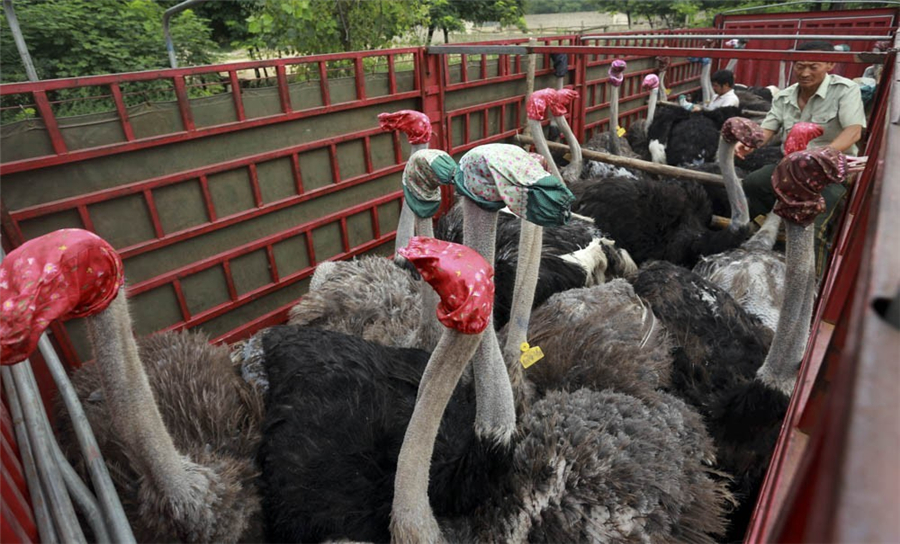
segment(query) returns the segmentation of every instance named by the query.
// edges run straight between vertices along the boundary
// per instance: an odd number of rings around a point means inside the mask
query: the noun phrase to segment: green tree
[[[16,0],[15,7],[22,31],[40,78],[47,79],[165,68],[169,65],[161,23],[164,8],[158,3],[145,0]],[[186,10],[172,19],[170,27],[179,62],[185,65],[209,64],[215,45],[209,38],[210,31],[206,21],[190,10]],[[6,20],[4,17],[0,29],[0,77],[3,82],[23,81],[27,79]]]
[[[282,55],[300,55],[376,49],[391,46],[395,37],[401,36],[417,25],[427,23],[427,9],[421,2],[414,0],[267,0],[259,3],[257,11],[247,19],[249,38],[242,44],[253,52],[269,50]]]
[[[497,22],[502,26],[515,26],[523,32],[527,31],[524,19],[525,0],[426,0],[425,4],[428,9],[428,31],[426,43],[430,44],[435,30],[439,29],[443,31],[445,43],[449,42],[449,32],[464,30],[466,21],[474,23]]]

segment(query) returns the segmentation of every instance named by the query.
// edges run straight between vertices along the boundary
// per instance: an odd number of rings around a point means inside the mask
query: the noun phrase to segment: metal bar
[[[323,105],[327,107],[331,105],[330,91],[328,81],[327,71],[325,61],[320,61],[318,64],[320,79],[320,86]]]
[[[45,333],[40,336],[38,345],[47,367],[57,386],[59,396],[62,400],[72,421],[74,431],[79,444],[103,513],[109,525],[112,541],[117,542],[135,542],[131,528],[122,508],[120,500],[112,481],[87,417],[62,363]]]
[[[371,205],[379,205],[389,201],[399,199],[402,195],[402,191],[396,191],[361,204],[356,205],[288,229],[278,233],[261,238],[221,253],[143,281],[133,284],[129,290],[129,295],[134,296],[181,279],[215,266],[219,266],[223,262],[260,249],[269,244],[273,244],[285,239],[339,220],[344,215],[352,215],[368,209]]]
[[[672,52],[684,57],[698,57],[752,59],[781,59],[795,61],[810,61],[872,63],[882,63],[888,53],[860,52],[846,52],[762,50],[703,48],[673,48]],[[467,54],[502,53],[513,54],[540,54],[549,53],[592,54],[608,52],[612,54],[630,53],[631,55],[650,56],[659,55],[660,47],[612,46],[516,46],[508,50],[511,46],[458,46],[454,45],[429,47],[429,53],[440,54],[459,54],[463,50]]]
[[[23,411],[14,382],[11,369],[7,366],[1,366],[0,373],[7,399],[21,457],[23,469],[31,499],[35,522],[41,542],[54,544],[58,541],[49,512],[47,500],[42,488],[32,447],[24,417]]]
[[[195,127],[190,106],[190,102],[186,90],[184,76],[175,76],[173,80],[176,97],[184,131],[191,132],[195,130]]]
[[[340,219],[340,231],[341,233],[342,247],[345,253],[350,251],[349,236],[347,228],[347,216],[342,216]]]
[[[395,55],[387,55],[388,70],[388,74],[389,94],[392,95],[397,92],[397,86],[395,70],[394,64],[395,62]]]
[[[366,173],[372,173],[374,169],[372,158],[371,144],[371,140],[369,136],[365,136],[363,139],[364,153],[364,157],[365,163]]]
[[[366,96],[365,82],[364,80],[365,72],[361,56],[357,56],[354,60],[354,76],[357,98],[359,100],[365,100]]]
[[[177,301],[184,321],[188,321],[192,318],[181,283],[180,278],[176,278],[171,281],[171,284],[175,292]],[[137,294],[137,292],[133,290],[133,294]]]
[[[305,191],[302,178],[302,174],[299,162],[299,154],[293,151],[290,156],[292,176],[294,180],[297,195],[303,195]]]
[[[337,156],[336,147],[335,143],[331,143],[328,147],[329,151],[329,157],[332,170],[332,182],[335,184],[339,184],[341,181],[339,164]]]
[[[462,83],[468,82],[468,62],[467,55],[464,53],[460,55],[461,62],[460,63],[460,68],[461,72],[460,77]]]
[[[231,90],[235,107],[236,115],[238,121],[244,121],[246,117],[242,99],[242,92],[239,79],[235,70],[231,70],[228,72],[231,85]]]
[[[222,265],[226,281],[227,289],[229,294],[229,298],[232,302],[237,300],[239,295],[237,293],[236,287],[234,281],[230,263],[230,260],[226,259],[227,260],[222,261]]]
[[[203,197],[204,203],[208,216],[208,221],[212,223],[217,221],[217,215],[209,187],[207,175],[203,174],[198,177]]]
[[[846,41],[869,41],[892,40],[892,36],[851,35],[785,34],[744,34],[725,33],[721,34],[677,34],[655,35],[649,34],[627,35],[609,35],[583,36],[582,40],[634,39],[645,38],[676,39],[726,39],[767,40],[795,40],[800,39]],[[870,33],[872,29],[867,29]]]
[[[309,230],[304,231],[309,266],[313,268],[317,265],[317,261],[315,253],[314,243],[312,239],[312,229],[307,229]]]
[[[274,254],[274,249],[271,244],[266,246],[266,252],[268,264],[272,280],[272,283],[279,283],[280,279],[280,276],[278,271],[277,264]]]
[[[248,166],[248,171],[250,183],[255,205],[258,208],[263,206],[263,201],[258,176],[257,168],[255,163],[250,163]]]
[[[17,17],[11,0],[3,0],[3,9],[17,48],[29,81],[38,81],[39,79],[19,25]]]
[[[163,238],[165,235],[159,215],[151,189],[144,189],[142,192],[149,212],[155,235],[158,238]]]
[[[380,226],[380,219],[378,210],[377,206],[371,208],[371,219],[374,237],[379,238],[381,237]]]
[[[77,208],[82,223],[83,229],[91,231],[95,231],[93,223],[86,205],[79,205]]]
[[[35,102],[46,128],[52,144],[54,151],[57,155],[62,155],[67,153],[67,147],[61,133],[54,113],[47,97],[45,91],[35,91],[33,95]]]
[[[384,96],[367,99],[366,103],[348,102],[335,105],[292,112],[288,114],[282,113],[250,120],[232,122],[186,132],[180,132],[123,143],[111,144],[67,153],[63,150],[64,155],[49,155],[0,164],[0,176],[101,157],[163,145],[173,144],[196,139],[291,121],[331,113],[355,109],[365,106],[386,104],[419,97],[420,92],[416,90],[392,96]]]
[[[118,83],[110,83],[110,88],[120,120],[125,137],[127,141],[132,141],[136,139],[133,131],[120,87]]]
[[[285,66],[283,65],[277,65],[276,69],[278,88],[281,109],[284,114],[289,114],[292,110],[291,101],[287,82]]]
[[[279,149],[173,174],[166,175],[95,192],[87,195],[66,198],[52,202],[24,208],[11,213],[16,222],[62,211],[143,192],[145,190],[159,188],[205,176],[243,168],[251,164],[264,162],[290,155],[323,148],[330,145],[360,139],[366,136],[380,133],[380,129],[368,129],[366,130]]]
[[[169,28],[169,22],[172,16],[195,4],[206,1],[207,0],[187,0],[169,8],[163,13],[162,24],[166,47],[170,62],[170,66],[173,68],[177,68],[177,61]]]
[[[61,542],[86,542],[78,522],[73,506],[69,498],[58,466],[55,462],[49,442],[52,438],[47,432],[41,418],[46,417],[40,398],[39,392],[34,389],[30,364],[27,360],[12,366],[11,371],[16,388],[19,395],[34,452],[37,466],[47,493],[52,518]]]

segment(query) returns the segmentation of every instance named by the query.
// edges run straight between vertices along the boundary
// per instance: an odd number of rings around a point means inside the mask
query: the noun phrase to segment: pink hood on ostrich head
[[[842,182],[847,172],[847,164],[846,157],[831,147],[824,147],[811,150],[797,151],[783,158],[774,171],[771,178],[772,186],[777,198],[773,211],[784,219],[803,226],[811,224],[819,214],[825,211],[825,202],[820,193],[829,184]]]
[[[110,244],[91,232],[80,229],[62,229],[29,241],[7,255],[0,266],[0,299],[2,364],[14,364],[28,357],[37,344],[41,334],[53,320],[63,317],[84,317],[104,310],[111,302],[124,282],[122,260]]]
[[[731,117],[724,122],[721,131],[721,136],[724,141],[728,143],[733,143],[740,142],[751,148],[758,148],[762,144],[764,136],[762,128],[757,124],[749,119],[741,117]]]
[[[493,268],[474,250],[466,246],[425,237],[413,237],[405,248],[398,249],[398,253],[415,266],[424,280],[430,284],[440,298],[437,310],[438,319],[445,326],[466,334],[477,334],[483,332],[488,325],[493,310],[494,292]]]
[[[810,141],[822,135],[824,131],[820,125],[809,122],[799,122],[793,125],[786,138],[783,145],[784,153],[786,156],[798,151],[802,151],[806,149]]]
[[[432,132],[431,123],[427,115],[421,112],[413,110],[402,110],[392,113],[382,113],[378,115],[379,124],[382,130],[387,131],[399,130],[405,132],[411,144],[422,144],[430,142]]]

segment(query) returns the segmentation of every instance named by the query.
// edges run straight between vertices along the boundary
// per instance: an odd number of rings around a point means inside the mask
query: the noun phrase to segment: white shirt
[[[739,99],[732,88],[731,90],[721,95],[718,95],[710,101],[710,103],[704,106],[704,109],[708,111],[724,107],[728,107],[732,106],[737,107],[740,103]]]

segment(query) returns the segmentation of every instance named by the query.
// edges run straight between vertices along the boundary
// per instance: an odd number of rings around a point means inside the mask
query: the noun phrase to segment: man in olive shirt
[[[847,155],[856,155],[858,151],[856,144],[866,123],[863,103],[858,85],[850,79],[827,73],[834,68],[834,62],[798,61],[792,66],[797,83],[777,93],[773,99],[772,106],[761,126],[764,133],[764,146],[777,134],[783,139],[796,122],[810,122],[818,124],[824,131],[823,135],[811,141],[807,148],[830,146]],[[763,167],[749,174],[743,181],[751,218],[770,212],[775,202],[775,196],[771,184],[771,176],[776,164]],[[838,183],[827,186],[822,193],[826,202],[826,211],[815,220],[816,248],[816,267],[819,274],[823,271],[827,248],[830,238],[826,233],[837,205],[846,193],[846,188]],[[797,51],[834,51],[833,45],[825,41],[812,41],[799,45]],[[736,154],[741,157],[753,151],[739,143],[736,148]]]

